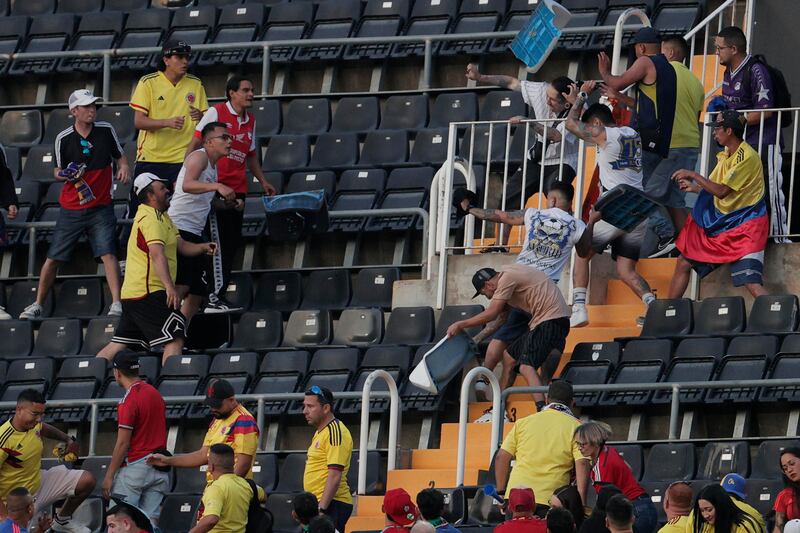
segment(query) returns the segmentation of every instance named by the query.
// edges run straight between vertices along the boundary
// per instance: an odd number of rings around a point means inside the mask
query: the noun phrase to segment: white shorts
[[[594,226],[592,238],[592,248],[598,253],[602,253],[606,246],[610,244],[612,251],[612,256],[615,260],[618,255],[632,260],[638,260],[641,246],[647,231],[647,220],[645,220],[635,227],[631,232],[627,232],[600,219]]]
[[[41,484],[39,489],[35,495],[35,511],[37,514],[42,511],[49,511],[49,507],[58,501],[74,495],[76,487],[84,470],[68,470],[65,465],[59,465],[46,470],[41,470]]]

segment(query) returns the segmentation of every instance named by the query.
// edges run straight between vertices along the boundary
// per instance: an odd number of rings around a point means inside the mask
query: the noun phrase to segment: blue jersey
[[[729,109],[741,110],[756,109],[767,109],[775,107],[773,82],[767,68],[762,64],[755,61],[750,55],[733,71],[726,69],[723,79],[722,93]],[[773,114],[770,118],[764,119],[762,147],[776,143],[777,133],[777,115]],[[745,140],[757,151],[760,132],[760,124],[747,125]],[[750,74],[750,84],[745,84],[746,72],[749,68]]]

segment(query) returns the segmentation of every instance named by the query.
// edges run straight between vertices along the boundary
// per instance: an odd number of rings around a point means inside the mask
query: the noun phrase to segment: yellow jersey
[[[41,484],[41,462],[43,447],[41,435],[42,423],[37,424],[35,428],[28,431],[17,431],[8,420],[0,426],[0,499],[4,500],[10,491],[17,487],[25,487],[32,495],[37,492]]]
[[[755,523],[755,528],[753,523],[745,522],[741,525],[735,525],[731,533],[764,533],[766,530],[766,523],[762,514],[754,508],[744,501],[740,500],[736,497],[731,495],[731,499],[736,506],[752,519]],[[686,533],[693,533],[694,527],[694,510],[686,519]],[[714,533],[714,526],[704,522],[701,531],[703,533]]]
[[[574,431],[580,424],[579,420],[567,412],[554,409],[546,409],[538,413],[519,419],[503,441],[502,449],[514,456],[516,461],[506,487],[507,491],[516,487],[529,487],[533,489],[538,502],[548,502],[555,490],[569,483],[575,461],[588,458],[583,456],[573,438]]]
[[[353,444],[350,432],[342,422],[337,419],[334,419],[322,429],[316,432],[308,449],[307,458],[303,479],[304,490],[313,493],[317,498],[321,499],[327,479],[329,470],[338,470],[342,472],[341,481],[333,499],[348,504],[352,504],[352,497],[346,479],[350,466]]]
[[[181,129],[163,128],[153,131],[140,130],[137,142],[137,161],[168,163],[183,163],[186,149],[193,137],[196,124],[191,118],[189,105],[205,113],[208,107],[206,94],[200,78],[187,74],[173,86],[162,71],[142,76],[135,89],[129,105],[136,111],[140,111],[152,119],[165,119],[182,116],[186,118]]]
[[[667,522],[662,528],[658,530],[658,533],[691,533],[687,528],[689,521],[689,516],[680,516],[672,519]]]
[[[676,73],[676,104],[671,139],[670,148],[700,148],[701,141],[700,136],[699,118],[705,97],[704,88],[699,79],[681,62],[673,61],[670,63]]]
[[[259,432],[256,420],[240,403],[225,419],[214,419],[211,424],[205,436],[203,446],[209,448],[215,444],[225,444],[233,448],[235,454],[242,454],[255,457],[258,448]],[[253,479],[252,462],[246,478]],[[210,484],[213,479],[207,472],[207,480]]]
[[[149,244],[158,243],[163,245],[168,264],[170,276],[174,282],[177,271],[177,245],[178,231],[167,213],[160,213],[152,207],[142,204],[138,207],[127,246],[127,255],[126,270],[121,291],[121,299],[140,299],[154,292],[161,291],[166,289],[155,269],[149,251]]]
[[[739,147],[732,155],[725,150],[717,154],[717,164],[709,177],[709,181],[726,185],[733,191],[724,198],[713,197],[714,205],[722,214],[727,214],[739,209],[752,206],[762,199],[765,193],[762,162],[757,152],[743,140]]]
[[[248,482],[244,479],[232,473],[228,473],[221,476],[211,484],[206,486],[201,500],[202,504],[198,513],[198,519],[208,515],[213,515],[219,517],[219,521],[210,531],[216,533],[244,533],[247,523],[249,506],[253,496],[253,492]]]

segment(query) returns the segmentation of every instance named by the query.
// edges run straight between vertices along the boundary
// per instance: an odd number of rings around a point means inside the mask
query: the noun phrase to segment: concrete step
[[[467,425],[467,449],[474,447],[482,448],[487,446],[491,438],[491,424],[477,424],[471,423]],[[457,450],[458,442],[458,423],[446,423],[441,425],[441,430],[440,449]],[[513,426],[512,422],[503,424],[503,435],[505,436]]]
[[[450,449],[430,449],[426,450],[412,450],[412,469],[435,469],[450,468],[455,469],[457,465],[457,451]],[[488,441],[485,447],[477,446],[468,447],[466,455],[466,467],[469,469],[480,469],[487,470],[490,463]]]
[[[615,337],[632,336],[637,336],[641,333],[641,329],[635,325],[635,317],[633,317],[630,326],[626,327],[595,327],[589,326],[581,328],[571,328],[566,344],[565,352],[571,353],[576,345],[581,342],[603,342],[612,341]]]
[[[629,327],[635,324],[635,319],[645,312],[645,305],[640,299],[638,303],[622,304],[592,305],[587,305],[587,309],[589,316],[589,326],[594,327]]]
[[[388,472],[387,477],[387,489],[398,488],[404,488],[410,495],[415,495],[420,491],[426,488],[433,488],[437,487],[448,488],[456,486],[456,472],[454,468],[440,468],[434,469],[396,470]],[[478,474],[478,468],[465,468],[464,484],[473,485],[477,484]]]
[[[634,304],[641,303],[641,299],[626,285],[621,280],[613,279],[609,279],[607,286],[607,291],[606,304]],[[644,276],[656,297],[662,298],[666,298],[669,292],[670,278],[654,278]]]
[[[383,517],[382,507],[383,501],[383,496],[375,496],[362,495],[357,496],[355,508],[355,516],[364,517]]]

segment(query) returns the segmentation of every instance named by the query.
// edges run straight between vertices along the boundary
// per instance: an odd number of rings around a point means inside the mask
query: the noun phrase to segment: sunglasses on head
[[[309,389],[305,391],[305,395],[314,395],[318,397],[320,403],[330,403],[324,394],[322,389],[316,385],[312,385]]]

